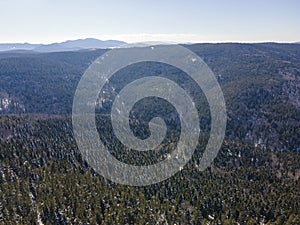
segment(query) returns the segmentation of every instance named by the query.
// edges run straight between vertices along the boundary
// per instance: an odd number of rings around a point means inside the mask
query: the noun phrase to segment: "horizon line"
[[[152,42],[158,42],[178,44],[193,43],[295,43],[300,42],[300,37],[298,38],[289,39],[269,37],[254,37],[247,39],[230,35],[219,37],[222,35],[205,35],[189,33],[168,33],[170,34],[162,33],[139,33],[135,34],[107,34],[105,35],[101,34],[79,35],[43,37],[26,37],[16,38],[4,37],[0,38],[0,44],[39,44],[44,45],[51,44],[60,43],[68,41],[90,39],[97,39],[103,41],[107,41],[114,40],[126,42],[128,44],[132,44]]]
[[[128,42],[123,40],[117,39],[102,39],[89,37],[89,38],[68,39],[66,39],[62,41],[46,42],[16,41],[9,42],[5,41],[4,42],[0,41],[1,46],[2,45],[7,44],[7,45],[20,44],[43,45],[59,44],[61,43],[71,41],[82,40],[91,39],[95,39],[101,41],[117,41],[124,42],[127,44],[223,44],[228,43],[228,44],[232,43],[241,44],[251,44],[268,43],[289,44],[295,44],[300,43],[300,40],[291,41],[273,40],[259,40],[251,41],[231,40],[223,40],[203,41],[184,41],[178,42],[170,40],[171,41],[164,41],[158,40],[152,41],[144,40],[146,41]]]

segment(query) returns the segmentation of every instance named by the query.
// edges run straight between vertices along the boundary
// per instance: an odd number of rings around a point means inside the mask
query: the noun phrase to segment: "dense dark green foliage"
[[[17,54],[7,53],[0,54],[0,77],[1,81],[0,90],[0,98],[8,98],[12,100],[12,106],[15,102],[19,105],[2,111],[5,113],[37,113],[60,114],[70,113],[73,99],[77,84],[88,65],[106,50],[97,50],[93,51],[72,52],[50,53],[46,54],[28,53]]]
[[[197,149],[193,158],[184,169],[171,178],[159,184],[138,188],[119,185],[109,182],[98,175],[82,161],[73,138],[70,119],[65,118],[32,120],[28,118],[12,117],[1,118],[1,127],[6,136],[1,142],[1,171],[0,181],[1,207],[0,220],[5,224],[17,223],[30,224],[36,223],[38,216],[46,224],[142,224],[147,223],[151,224],[162,223],[204,224],[209,220],[213,225],[219,222],[231,224],[235,221],[245,224],[256,224],[263,221],[278,224],[299,224],[299,183],[300,169],[299,165],[300,155],[296,153],[276,153],[254,147],[246,143],[226,139],[221,150],[212,167],[204,172],[199,172],[197,168],[197,162],[201,153],[202,145]]]
[[[134,164],[148,164],[164,158],[168,152],[173,150],[169,143],[177,144],[179,127],[172,119],[177,119],[174,109],[158,99],[146,99],[132,111],[131,118],[135,123],[136,135],[145,139],[149,133],[147,123],[156,113],[165,118],[171,131],[159,151],[141,154],[131,151],[125,151],[113,136],[108,115],[115,93],[126,83],[144,75],[161,75],[175,80],[193,96],[198,95],[195,100],[201,119],[202,134],[192,160],[176,175],[161,183],[145,187],[129,187],[109,182],[96,173],[81,157],[74,140],[70,116],[73,96],[78,82],[84,71],[92,61],[102,54],[105,50],[41,54],[33,53],[0,53],[0,96],[1,102],[0,133],[0,224],[179,224],[300,224],[300,212],[299,208],[300,196],[300,154],[300,45],[266,43],[264,44],[200,44],[186,46],[203,58],[216,75],[224,93],[227,106],[228,120],[225,140],[219,153],[212,166],[203,172],[198,172],[198,164],[207,140],[210,120],[209,109],[203,95],[184,74],[176,69],[156,63],[137,64],[120,71],[106,88],[106,95],[100,95],[98,99],[105,98],[106,102],[95,110],[98,114],[96,120],[101,139],[107,142],[113,155],[122,161]]]

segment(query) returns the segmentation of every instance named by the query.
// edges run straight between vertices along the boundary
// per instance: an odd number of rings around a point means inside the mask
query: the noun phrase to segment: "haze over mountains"
[[[123,41],[115,40],[101,40],[93,38],[88,38],[84,39],[70,40],[58,43],[44,44],[19,43],[0,43],[0,52],[10,51],[14,51],[18,52],[23,51],[31,51],[43,53],[57,52],[74,51],[90,49],[105,49],[121,47],[143,47],[151,45],[163,44],[175,44],[170,42],[144,42],[132,43],[130,44]],[[300,42],[295,42],[295,44],[300,44]]]
[[[126,42],[115,40],[105,40],[105,41],[92,38],[88,38],[86,39],[70,40],[63,42],[59,43],[45,44],[38,44],[22,43],[0,44],[0,51],[20,51],[18,50],[25,51],[48,52],[71,51],[75,51],[85,49],[105,49],[110,48],[121,47],[127,44]]]

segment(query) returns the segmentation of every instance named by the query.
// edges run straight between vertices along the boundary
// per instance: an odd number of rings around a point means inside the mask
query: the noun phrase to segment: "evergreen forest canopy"
[[[132,65],[116,73],[109,84],[104,87],[105,92],[99,94],[98,103],[96,110],[96,122],[100,137],[109,147],[110,151],[118,160],[137,165],[144,165],[154,163],[165,158],[178,142],[178,133],[181,127],[176,122],[178,118],[172,107],[159,99],[145,100],[135,107],[131,115],[134,122],[132,128],[138,137],[145,138],[150,134],[146,123],[159,114],[167,123],[170,131],[159,150],[141,154],[124,148],[112,134],[112,129],[108,115],[115,95],[125,84],[145,74],[170,76],[179,83],[192,95],[198,92],[199,96],[195,99],[201,120],[200,124],[202,132],[193,158],[179,173],[161,183],[144,187],[129,187],[113,183],[101,177],[82,159],[73,136],[71,114],[73,97],[80,78],[89,65],[107,50],[85,50],[70,52],[38,53],[34,52],[0,52],[0,224],[238,224],[300,224],[300,187],[299,183],[300,171],[300,45],[268,43],[256,44],[233,44],[194,44],[185,46],[200,56],[214,72],[223,91],[226,103],[228,119],[225,139],[218,156],[207,170],[199,172],[198,165],[207,141],[210,128],[210,112],[205,97],[181,71],[169,66],[149,62]]]

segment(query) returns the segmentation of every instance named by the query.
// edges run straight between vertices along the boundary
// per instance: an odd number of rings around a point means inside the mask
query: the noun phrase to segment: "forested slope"
[[[268,43],[260,44],[236,44],[205,44],[185,45],[203,59],[216,75],[224,94],[228,116],[226,136],[221,149],[212,166],[203,172],[198,171],[198,165],[208,137],[210,118],[209,109],[204,95],[200,94],[196,101],[201,119],[200,124],[203,131],[193,158],[184,168],[173,177],[161,183],[145,187],[129,187],[109,182],[96,173],[82,158],[73,136],[71,117],[72,100],[78,83],[86,68],[106,50],[50,53],[43,54],[31,52],[8,52],[0,54],[0,108],[0,224],[181,224],[300,224],[299,197],[300,157],[300,45]],[[100,104],[97,109],[96,121],[101,137],[114,143],[111,153],[121,161],[129,162],[137,160],[141,164],[151,163],[147,157],[125,151],[115,143],[107,120],[111,102],[120,88],[133,79],[145,75],[163,75],[172,77],[192,94],[196,92],[193,85],[182,72],[175,68],[155,63],[143,63],[130,66],[117,73],[106,87],[106,93],[99,95],[99,101],[105,99],[105,104]],[[158,111],[165,119],[176,118],[172,108],[164,108],[161,102],[144,101],[136,110],[143,115],[147,113],[148,119]],[[171,151],[167,143],[176,143],[179,139],[171,135],[169,142],[163,143],[162,151],[150,154],[153,160],[164,158]],[[170,124],[175,135],[178,130],[177,124]],[[137,135],[147,135],[147,125]],[[153,104],[159,111],[152,110]],[[135,119],[142,119],[137,115]]]

